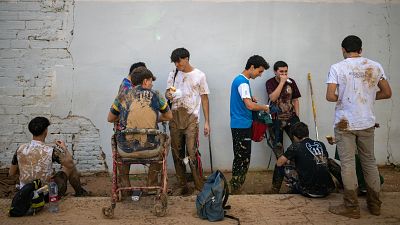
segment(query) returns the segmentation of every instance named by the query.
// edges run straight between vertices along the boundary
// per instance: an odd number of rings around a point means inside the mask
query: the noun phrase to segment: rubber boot
[[[343,200],[344,198],[344,204],[341,204],[337,206],[330,206],[329,208],[329,212],[339,215],[351,218],[358,219],[360,218],[360,210],[357,197],[357,194],[355,190],[344,190],[344,195]]]
[[[91,195],[86,191],[86,190],[82,188],[80,180],[80,175],[76,168],[74,167],[69,177],[69,181],[72,187],[74,188],[75,192],[75,196],[78,197],[82,197]]]
[[[194,160],[190,160],[189,164],[190,166],[193,177],[194,182],[196,190],[201,191],[203,187],[204,183],[204,180],[200,175],[199,169],[197,164],[197,160],[195,158]]]
[[[373,215],[378,216],[381,214],[380,211],[381,206],[382,202],[379,199],[379,192],[376,192],[371,189],[367,184],[367,206],[369,210],[369,212]]]

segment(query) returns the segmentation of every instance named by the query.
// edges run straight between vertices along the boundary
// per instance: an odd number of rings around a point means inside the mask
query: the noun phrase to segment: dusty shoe
[[[380,209],[380,207],[376,206],[372,206],[368,205],[368,209],[371,214],[377,216],[379,216],[381,214]]]
[[[367,198],[367,206],[369,210],[369,212],[373,215],[378,216],[381,214],[380,211],[381,206],[382,202],[379,199],[379,192],[376,192],[372,190],[373,189],[367,186],[367,194],[366,192]]]
[[[341,204],[337,206],[330,206],[328,211],[334,214],[343,216],[351,218],[358,219],[360,218],[360,211],[359,207],[347,207],[343,204]]]

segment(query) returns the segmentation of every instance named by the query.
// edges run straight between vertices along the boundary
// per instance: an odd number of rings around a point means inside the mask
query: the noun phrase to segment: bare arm
[[[204,127],[204,135],[207,136],[208,136],[210,132],[209,117],[209,101],[208,96],[207,94],[203,94],[202,96],[201,94],[201,100],[202,106],[204,117],[205,122]]]
[[[295,99],[292,100],[292,101],[296,115],[299,117],[299,99],[297,98]]]
[[[65,142],[58,140],[56,141],[56,145],[63,149],[63,154],[60,153],[59,155],[60,159],[60,163],[64,172],[69,176],[71,173],[75,168],[75,167],[71,153],[69,152]],[[60,151],[55,149],[54,151]]]
[[[108,114],[107,121],[111,123],[119,121],[118,120],[118,116],[114,114],[110,111]]]
[[[282,166],[289,160],[283,155],[279,157],[276,164],[277,164],[278,167]]]
[[[387,80],[381,80],[378,82],[378,86],[380,90],[376,93],[376,100],[387,99],[391,98],[392,94],[391,88]]]
[[[338,95],[336,93],[337,84],[331,83],[330,82],[327,86],[326,96],[326,100],[330,102],[336,102],[338,99]]]
[[[286,80],[281,78],[280,82],[276,89],[270,94],[269,95],[269,99],[273,102],[274,102],[278,99],[280,95],[284,85],[286,81]]]
[[[9,171],[9,176],[15,176],[18,174],[19,168],[18,170],[18,165],[11,165]]]
[[[158,122],[169,121],[173,118],[172,113],[172,111],[170,110],[164,113],[161,113],[161,114],[158,119]]]
[[[246,108],[252,111],[267,111],[267,112],[269,111],[269,107],[268,105],[264,105],[258,104],[252,101],[252,99],[248,98],[244,98],[243,100],[245,104]]]

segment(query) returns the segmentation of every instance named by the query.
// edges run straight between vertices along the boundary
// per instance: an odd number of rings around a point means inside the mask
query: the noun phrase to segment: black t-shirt
[[[328,169],[327,160],[329,156],[325,146],[322,142],[316,141],[306,138],[300,142],[290,145],[284,155],[288,159],[294,161],[297,173],[298,173],[300,185],[309,193],[316,193],[325,192],[330,190],[334,188],[334,183]]]

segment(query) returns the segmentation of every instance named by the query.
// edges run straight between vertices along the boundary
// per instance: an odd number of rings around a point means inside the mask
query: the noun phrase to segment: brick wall
[[[52,124],[49,128],[49,134],[47,142],[51,142],[57,139],[61,139],[66,141],[79,170],[83,172],[93,172],[106,170],[105,157],[100,145],[100,136],[99,131],[89,119],[69,112],[69,116],[62,118],[52,114],[54,86],[57,78],[55,67],[66,66],[73,68],[73,60],[68,50],[73,36],[74,21],[73,19],[74,1],[70,0],[12,0],[8,1],[0,0],[0,167],[8,167],[14,152],[20,144],[30,141],[31,135],[27,129],[28,122],[36,116],[45,116],[49,118]]]

